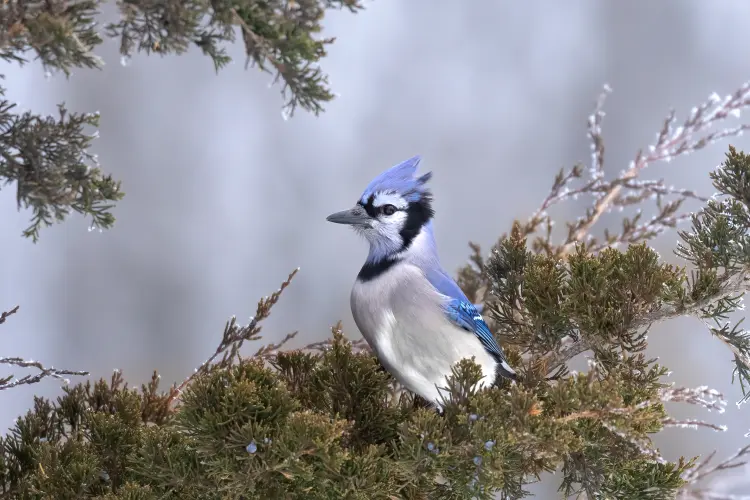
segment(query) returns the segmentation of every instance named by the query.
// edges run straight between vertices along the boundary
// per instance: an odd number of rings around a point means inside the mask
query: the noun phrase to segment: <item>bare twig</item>
[[[707,459],[696,467],[687,472],[683,478],[687,481],[693,483],[700,481],[712,474],[717,472],[745,466],[749,462],[743,457],[750,456],[750,443],[739,449],[736,453],[711,468],[706,466],[716,453],[711,453]]]
[[[683,474],[683,479],[687,482],[681,491],[678,498],[685,500],[693,499],[698,500],[734,500],[749,499],[750,497],[745,497],[728,494],[719,494],[707,489],[697,488],[700,482],[704,481],[714,474],[724,471],[745,467],[748,463],[748,457],[750,457],[750,443],[739,449],[736,453],[719,463],[709,468],[709,464],[715,455],[715,452],[710,453],[707,458]]]
[[[2,314],[0,314],[0,324],[1,324],[5,323],[6,319],[17,312],[18,311],[20,306],[15,306],[15,307],[8,311],[2,312]]]
[[[280,342],[276,343],[271,343],[264,346],[259,349],[254,355],[254,357],[267,358],[274,356],[284,345],[297,336],[298,332],[296,331],[286,335]]]
[[[322,341],[309,344],[302,349],[309,350],[323,351],[331,347],[334,340],[330,338]],[[371,350],[365,339],[357,339],[359,340],[350,341],[353,352],[361,351],[365,351],[370,352]]]
[[[77,371],[61,369],[56,369],[52,367],[47,368],[37,361],[24,359],[19,357],[9,357],[5,358],[0,358],[0,365],[5,365],[23,368],[35,368],[40,372],[34,375],[27,375],[17,379],[13,374],[4,377],[0,377],[0,391],[23,385],[29,385],[37,383],[43,379],[49,377],[63,380],[66,384],[70,382],[65,376],[89,376],[89,371]],[[14,314],[16,314],[20,306],[17,305],[10,310],[0,313],[0,324],[5,323],[6,319]]]
[[[275,293],[260,300],[257,305],[256,314],[246,326],[239,326],[236,321],[236,317],[232,317],[225,327],[221,340],[214,353],[205,361],[188,377],[178,386],[173,387],[168,398],[168,404],[174,402],[188,384],[197,376],[208,372],[217,367],[226,366],[238,357],[240,349],[245,341],[252,341],[261,339],[259,322],[265,319],[269,316],[271,308],[277,303],[282,293],[289,285],[300,268],[293,270]],[[297,333],[289,335],[286,340],[293,337]],[[220,355],[222,360],[215,362]]]
[[[11,357],[7,358],[0,358],[0,365],[4,365],[15,366],[23,368],[34,368],[40,371],[34,375],[27,375],[20,378],[16,378],[12,375],[0,378],[0,391],[23,385],[29,385],[37,383],[43,379],[49,377],[63,380],[66,384],[70,382],[65,376],[88,376],[90,372],[84,371],[77,371],[61,369],[56,369],[52,367],[47,368],[37,361],[27,360],[17,357]]]
[[[723,98],[714,93],[700,106],[693,108],[682,125],[677,126],[674,110],[667,115],[653,145],[649,146],[646,153],[639,151],[628,167],[616,178],[609,181],[604,180],[604,144],[601,127],[604,115],[603,106],[611,89],[607,85],[597,100],[594,112],[589,117],[587,130],[592,152],[589,174],[579,187],[570,187],[574,181],[583,177],[583,168],[579,165],[557,175],[549,194],[523,227],[524,236],[529,236],[543,227],[547,233],[531,242],[535,250],[558,256],[565,256],[579,243],[586,243],[589,250],[596,252],[610,246],[646,241],[688,218],[690,214],[678,212],[687,199],[707,200],[694,192],[665,185],[663,180],[641,180],[637,177],[649,165],[662,161],[668,162],[696,151],[718,140],[742,134],[750,125],[744,124],[729,129],[709,131],[715,125],[731,116],[739,117],[742,110],[750,107],[750,83],[746,83],[734,93]],[[551,239],[553,222],[547,211],[551,206],[585,194],[592,195],[595,199],[586,214],[568,225],[568,235],[560,245],[552,244]],[[639,204],[648,199],[655,199],[658,213],[645,222],[640,222],[641,211],[631,218],[624,218],[621,232],[614,234],[605,231],[603,241],[598,241],[589,233],[602,215],[613,208],[622,209]],[[664,199],[670,196],[677,197],[669,202]]]

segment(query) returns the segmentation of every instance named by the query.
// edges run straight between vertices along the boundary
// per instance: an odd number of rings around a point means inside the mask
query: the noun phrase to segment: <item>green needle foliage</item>
[[[38,60],[47,71],[69,75],[74,68],[101,68],[104,62],[93,52],[105,37],[120,39],[121,56],[125,59],[138,52],[163,55],[182,54],[194,46],[210,57],[216,72],[230,62],[226,47],[240,35],[245,49],[247,64],[273,75],[281,87],[285,115],[291,116],[298,107],[317,115],[334,96],[329,86],[327,75],[318,67],[333,39],[320,36],[324,14],[329,9],[344,9],[355,12],[363,8],[359,0],[301,0],[297,1],[219,0],[118,0],[119,20],[102,25],[99,21],[104,0],[6,0],[0,7],[0,58],[23,65],[31,60]],[[0,186],[15,185],[18,208],[32,210],[31,224],[22,234],[36,242],[41,228],[63,220],[72,212],[90,217],[92,227],[103,229],[111,227],[115,220],[111,210],[123,196],[120,183],[101,171],[96,156],[88,152],[100,117],[95,113],[71,113],[62,103],[56,116],[41,116],[29,111],[18,113],[15,104],[4,98],[6,89],[0,85]]]
[[[140,388],[129,387],[118,371],[107,380],[66,385],[54,401],[39,397],[0,440],[0,499],[196,500],[201,499],[519,499],[528,495],[528,486],[546,472],[560,471],[560,493],[595,499],[715,498],[705,483],[714,473],[741,466],[750,454],[750,444],[717,465],[687,457],[671,462],[663,458],[650,438],[668,426],[724,430],[720,425],[700,420],[678,420],[668,413],[666,403],[679,402],[722,412],[726,401],[712,389],[676,387],[664,380],[669,370],[644,354],[651,325],[679,316],[697,316],[734,356],[734,376],[746,402],[750,397],[750,335],[729,317],[741,308],[750,269],[750,157],[730,147],[723,163],[710,176],[718,193],[710,199],[639,176],[650,164],[688,154],[750,127],[710,131],[718,122],[750,106],[750,84],[723,98],[713,95],[676,127],[674,112],[667,117],[654,145],[638,153],[628,169],[615,179],[606,179],[601,125],[605,91],[588,122],[592,165],[561,170],[538,210],[500,238],[486,257],[475,244],[469,264],[458,272],[459,284],[473,301],[484,305],[485,316],[519,374],[519,382],[475,390],[482,372],[471,359],[458,363],[445,385],[450,395],[440,413],[398,385],[361,340],[349,341],[337,324],[329,339],[297,350],[283,350],[293,334],[246,357],[241,347],[261,339],[261,326],[297,272],[260,303],[247,326],[228,321],[214,353],[183,382],[162,390],[157,372]],[[224,46],[241,33],[249,62],[278,76],[289,113],[298,105],[316,114],[332,96],[317,65],[331,40],[315,38],[326,8],[360,9],[357,1],[301,0],[296,2],[131,0],[119,2],[120,21],[106,25],[106,35],[120,38],[123,57],[137,51],[179,54],[197,44],[218,69],[228,61]],[[39,227],[62,219],[72,211],[91,216],[94,224],[106,228],[114,222],[109,208],[122,196],[118,183],[102,173],[88,150],[97,115],[69,113],[62,105],[58,116],[45,118],[28,113],[16,114],[13,104],[0,100],[0,174],[6,183],[16,183],[18,205],[33,210],[33,220],[25,235],[37,240]],[[52,0],[44,2],[8,1],[0,8],[0,58],[23,63],[32,55],[49,68],[67,73],[74,67],[99,67],[102,63],[91,51],[102,40],[94,22],[101,2]],[[0,392],[51,377],[86,376],[86,372],[48,368],[38,361],[0,356],[0,364],[34,374],[0,376]],[[685,267],[666,264],[650,246],[651,239],[682,222],[690,224],[675,251]],[[548,209],[582,194],[592,199],[592,205],[558,234]],[[614,208],[625,209],[621,230],[592,234],[601,214]],[[566,362],[588,352],[589,368],[582,373],[569,372]],[[0,314],[0,326],[19,311],[16,307]],[[685,212],[683,203],[701,202],[697,213]],[[640,208],[651,200],[655,206],[649,219]]]
[[[731,148],[723,165],[711,175],[719,195],[692,217],[692,228],[683,232],[677,252],[694,270],[667,264],[645,243],[591,253],[580,243],[568,255],[531,251],[521,222],[495,246],[486,260],[476,253],[473,265],[460,271],[461,283],[471,295],[484,286],[487,316],[520,374],[520,382],[475,391],[482,370],[470,359],[458,364],[446,385],[450,395],[441,413],[399,387],[364,344],[348,342],[338,325],[329,340],[299,350],[283,351],[285,341],[260,348],[253,356],[243,357],[238,349],[244,342],[260,340],[260,326],[297,272],[293,272],[276,293],[259,301],[255,317],[245,327],[228,321],[215,354],[181,385],[161,391],[157,374],[138,390],[129,388],[118,371],[109,379],[66,387],[55,402],[36,397],[33,409],[19,419],[0,443],[0,499],[112,499],[457,499],[524,498],[527,486],[548,471],[562,471],[561,493],[606,499],[670,499],[692,487],[705,476],[705,464],[692,459],[664,460],[650,438],[669,425],[717,426],[706,422],[680,422],[669,416],[664,403],[676,401],[722,410],[720,395],[705,388],[676,388],[664,381],[668,369],[644,355],[648,325],[682,314],[702,317],[735,355],[735,372],[744,388],[747,383],[748,334],[720,322],[739,305],[738,295],[746,289],[750,254],[746,252],[750,218],[750,157]],[[583,349],[592,353],[586,373],[569,373],[563,362]],[[726,469],[750,451],[748,445],[723,465]]]

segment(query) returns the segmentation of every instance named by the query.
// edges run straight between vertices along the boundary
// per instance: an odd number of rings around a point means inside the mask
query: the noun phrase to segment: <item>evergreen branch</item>
[[[199,0],[131,0],[119,3],[120,20],[105,25],[105,32],[110,37],[120,39],[120,51],[123,58],[128,58],[135,52],[157,53],[162,55],[183,53],[195,45],[213,60],[215,69],[219,70],[231,61],[225,46],[235,41],[234,25],[241,25],[248,60],[265,72],[265,62],[270,62],[277,72],[275,81],[281,79],[284,83],[282,91],[289,116],[298,105],[316,114],[322,111],[322,104],[334,98],[326,77],[317,66],[334,38],[317,38],[322,29],[322,21],[327,10],[347,10],[353,14],[364,8],[359,0],[303,0],[296,2],[277,0],[262,3],[252,0],[229,2]],[[28,52],[34,53],[46,69],[53,71],[59,70],[68,75],[74,67],[101,68],[104,62],[92,52],[103,40],[96,19],[101,13],[102,0],[50,0],[43,2],[11,0],[5,2],[0,12],[0,58],[24,64],[29,60]]]
[[[278,301],[282,293],[290,284],[299,269],[299,267],[290,273],[286,280],[282,283],[277,291],[259,301],[256,310],[256,314],[247,325],[243,326],[238,325],[234,316],[226,323],[221,340],[213,354],[197,368],[179,386],[175,384],[170,393],[168,404],[172,403],[183,391],[187,385],[197,377],[204,375],[216,369],[226,368],[235,360],[239,358],[239,351],[245,341],[253,341],[261,339],[260,333],[261,329],[259,323],[268,317],[272,308]],[[296,332],[287,336],[283,343],[295,336]],[[255,356],[261,356],[265,354],[262,348]],[[220,360],[216,362],[220,355]]]
[[[32,223],[22,234],[36,242],[41,228],[63,220],[73,211],[92,218],[91,228],[105,229],[111,227],[115,219],[110,210],[115,202],[123,197],[119,183],[100,171],[96,156],[88,152],[92,142],[99,134],[86,134],[86,128],[98,126],[99,114],[70,113],[62,104],[58,106],[59,117],[49,116],[43,117],[27,112],[18,115],[12,112],[17,105],[0,98],[0,185],[16,183],[16,197],[18,208],[32,210]],[[4,94],[4,89],[0,88],[0,97]]]
[[[659,308],[636,319],[630,324],[629,331],[635,332],[643,328],[675,318],[685,316],[700,316],[705,308],[725,298],[744,293],[750,289],[750,277],[747,272],[739,272],[729,279],[712,294],[704,297],[692,303],[683,305],[664,304]],[[551,373],[579,354],[588,351],[594,347],[589,340],[582,338],[576,339],[571,339],[557,351],[553,351],[544,356],[543,362],[546,367],[547,373]]]
[[[94,19],[99,14],[100,0],[83,0],[71,1],[65,0],[31,1],[9,0],[4,2],[0,14],[0,58],[9,61],[24,64],[29,60],[28,52],[34,53],[45,69],[52,71],[61,71],[68,76],[73,67],[100,68],[103,64],[102,59],[93,53],[93,49],[102,42]]]
[[[738,405],[750,400],[750,391],[747,386],[750,381],[750,337],[746,331],[739,329],[739,323],[735,325],[730,329],[729,323],[719,324],[719,319],[715,317],[712,308],[708,307],[702,309],[703,315],[702,320],[712,334],[728,347],[734,356],[735,368],[735,372],[738,376],[741,388],[743,392],[743,397],[738,403]],[[714,320],[716,327],[707,322],[709,318]]]
[[[298,106],[317,115],[323,110],[323,105],[334,98],[327,77],[318,66],[334,38],[321,38],[322,22],[326,11],[346,9],[354,14],[364,7],[358,0],[274,0],[266,2],[243,0],[232,2],[200,0],[130,0],[117,3],[120,10],[119,20],[106,24],[104,31],[107,36],[119,39],[121,56],[125,61],[135,53],[182,54],[195,46],[210,57],[217,71],[231,61],[226,47],[236,41],[235,27],[240,25],[248,64],[268,73],[267,65],[275,70],[274,82],[282,81],[283,113],[290,117]],[[119,183],[101,172],[96,157],[88,151],[97,132],[89,135],[86,129],[98,126],[98,113],[70,114],[61,103],[58,118],[14,112],[15,104],[3,99],[5,89],[0,86],[0,185],[16,184],[18,209],[31,209],[31,224],[22,234],[36,242],[41,228],[62,221],[73,212],[92,218],[91,229],[107,229],[115,223],[111,208],[123,197]],[[100,69],[104,63],[93,51],[103,41],[97,19],[101,14],[102,0],[50,0],[44,1],[6,0],[0,8],[0,59],[22,65],[33,59],[39,60],[47,72],[61,72],[68,77],[74,68]]]
[[[675,419],[671,417],[668,417],[662,420],[663,427],[673,427],[687,429],[697,429],[700,427],[707,428],[719,432],[726,432],[727,427],[723,425],[719,425],[697,419]]]
[[[534,250],[561,257],[570,253],[577,244],[584,243],[589,251],[598,252],[607,247],[650,240],[668,228],[672,228],[689,218],[689,214],[677,212],[684,202],[691,199],[702,201],[707,200],[693,191],[666,186],[663,180],[639,180],[640,173],[651,164],[663,161],[668,162],[696,151],[719,140],[740,135],[750,127],[747,123],[722,130],[709,130],[729,117],[739,117],[742,110],[750,107],[750,83],[746,83],[733,94],[722,98],[713,93],[707,101],[692,110],[682,125],[677,126],[674,109],[666,116],[655,143],[647,148],[648,152],[639,151],[627,169],[611,181],[604,180],[604,142],[602,134],[603,107],[610,88],[606,85],[588,121],[587,134],[591,143],[592,156],[587,180],[577,187],[570,186],[574,181],[583,178],[583,169],[579,164],[567,171],[561,170],[556,177],[550,192],[540,206],[523,226],[523,236],[529,236],[544,228],[545,235],[536,237],[532,243]],[[559,246],[551,242],[553,222],[547,211],[554,205],[576,198],[581,195],[592,195],[595,199],[586,214],[568,225],[568,236]],[[633,219],[624,218],[622,231],[615,235],[605,231],[601,243],[589,233],[603,214],[615,208],[621,210],[641,203],[648,199],[655,199],[658,213],[647,222],[639,222],[642,214],[639,210]],[[667,196],[677,196],[672,201],[664,201]]]
[[[700,406],[710,411],[715,411],[722,413],[725,411],[726,401],[721,393],[706,386],[701,386],[696,388],[674,387],[663,388],[659,392],[659,400],[662,402],[680,402]]]
[[[133,0],[120,3],[122,20],[107,25],[107,35],[120,39],[120,52],[126,59],[135,51],[164,54],[182,54],[192,46],[196,46],[212,59],[216,72],[232,60],[227,53],[226,44],[235,42],[235,26],[239,26],[247,58],[245,66],[257,66],[262,72],[269,72],[268,65],[274,69],[273,83],[281,81],[285,118],[291,116],[298,106],[317,115],[323,110],[323,104],[335,98],[329,87],[328,78],[318,66],[321,59],[327,55],[326,49],[335,39],[317,37],[322,30],[322,20],[327,10],[345,9],[354,14],[365,7],[357,0],[303,0],[296,2],[273,0],[261,3],[254,0],[243,0],[231,3],[201,0],[176,2],[172,0]]]

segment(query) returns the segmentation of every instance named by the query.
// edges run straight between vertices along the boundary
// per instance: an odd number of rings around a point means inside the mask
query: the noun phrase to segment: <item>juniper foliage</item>
[[[726,403],[722,395],[708,388],[680,388],[666,382],[667,368],[644,355],[650,326],[683,315],[697,316],[734,356],[734,372],[746,402],[750,396],[750,334],[727,319],[742,306],[750,262],[750,156],[731,147],[722,165],[710,174],[718,194],[710,199],[639,176],[652,163],[673,159],[744,131],[747,125],[715,131],[712,126],[750,106],[750,84],[727,96],[712,95],[678,126],[674,111],[667,116],[654,144],[637,154],[628,168],[615,178],[606,177],[601,129],[606,89],[588,123],[592,163],[561,171],[539,209],[500,238],[486,257],[475,244],[469,265],[459,271],[459,284],[473,301],[483,303],[486,317],[520,375],[520,382],[477,391],[473,389],[482,372],[470,359],[458,364],[446,385],[451,395],[441,414],[404,389],[382,368],[363,340],[349,341],[338,324],[329,339],[295,350],[285,350],[294,333],[245,357],[242,346],[262,340],[260,327],[295,276],[295,270],[275,293],[261,300],[250,323],[241,326],[234,317],[226,324],[215,352],[181,383],[162,389],[157,372],[140,388],[130,388],[118,371],[109,379],[66,385],[55,400],[39,398],[0,440],[0,498],[15,499],[376,499],[518,499],[543,472],[561,471],[560,493],[603,499],[713,498],[709,482],[717,473],[743,465],[750,454],[750,444],[719,463],[690,457],[668,462],[650,440],[655,433],[672,426],[724,430],[718,423],[672,418],[664,403],[679,402],[722,412]],[[277,74],[290,112],[298,105],[317,114],[332,96],[317,65],[331,40],[314,38],[326,8],[361,8],[354,0],[308,0],[293,2],[132,0],[119,2],[120,20],[105,27],[105,35],[119,37],[124,57],[136,52],[178,54],[195,45],[211,58],[217,70],[228,62],[224,46],[241,33],[249,63]],[[71,114],[61,105],[59,118],[14,113],[13,104],[0,101],[0,174],[7,183],[16,183],[19,206],[31,208],[35,216],[25,235],[37,239],[39,228],[74,211],[91,216],[96,226],[112,225],[111,204],[121,198],[120,184],[101,173],[88,150],[97,116]],[[91,51],[102,39],[94,23],[101,1],[7,1],[0,9],[0,57],[23,64],[30,53],[50,69],[95,68],[102,63]],[[89,375],[8,356],[0,364],[33,371],[28,376],[0,376],[0,391],[53,378]],[[648,244],[655,236],[682,223],[690,223],[675,250],[685,267],[665,264]],[[581,195],[591,197],[591,206],[560,233],[554,230],[551,207]],[[592,234],[601,215],[614,208],[633,209],[654,200],[653,215],[648,219],[641,210],[624,214],[621,230]],[[590,366],[585,373],[569,373],[566,362],[586,351]],[[10,325],[18,307],[0,314],[0,325]],[[701,210],[690,214],[682,205],[701,202]]]
[[[487,314],[520,375],[520,383],[473,391],[482,371],[471,359],[459,363],[447,385],[451,395],[442,415],[408,392],[402,392],[368,349],[348,341],[337,325],[329,341],[286,352],[282,343],[260,348],[254,355],[244,358],[237,347],[246,341],[259,340],[261,324],[297,272],[291,274],[276,293],[259,301],[256,317],[246,327],[228,321],[215,355],[181,385],[160,391],[158,374],[139,389],[129,388],[118,371],[109,379],[66,387],[55,402],[36,397],[33,409],[17,421],[0,443],[0,498],[198,499],[305,498],[393,499],[524,498],[527,486],[546,471],[562,470],[561,493],[586,494],[588,498],[667,499],[688,492],[711,473],[735,466],[750,452],[750,445],[714,468],[690,458],[666,462],[649,438],[669,425],[685,425],[668,415],[664,402],[677,401],[723,410],[722,395],[705,388],[675,388],[663,380],[668,369],[643,354],[649,324],[686,313],[714,321],[738,305],[737,295],[747,287],[749,208],[750,157],[731,148],[723,164],[711,176],[720,195],[693,216],[691,229],[680,232],[682,242],[677,251],[694,269],[665,264],[646,243],[591,252],[581,243],[565,256],[530,250],[520,222],[495,246],[486,260],[477,251],[473,264],[460,272],[462,286],[473,296],[484,286]],[[747,335],[724,325],[710,330],[736,354],[736,375],[746,384]],[[592,352],[586,373],[568,373],[563,363],[571,346],[582,344]]]
[[[280,84],[285,114],[291,116],[298,107],[317,115],[334,96],[328,84],[328,78],[319,65],[334,38],[320,36],[322,19],[327,10],[340,9],[356,12],[363,8],[359,0],[299,0],[294,2],[246,0],[125,0],[116,2],[119,12],[118,20],[102,24],[99,20],[104,0],[7,0],[0,7],[0,59],[21,65],[37,59],[47,72],[60,72],[68,77],[75,68],[101,68],[104,62],[93,52],[105,37],[119,39],[121,56],[125,59],[136,53],[167,55],[183,53],[195,46],[211,59],[216,72],[230,62],[226,47],[241,36],[246,55],[246,65],[274,75],[274,81]],[[31,223],[22,234],[36,242],[41,228],[63,220],[72,212],[90,217],[92,228],[110,228],[115,220],[111,209],[123,196],[120,183],[102,171],[95,155],[89,152],[99,120],[98,113],[74,113],[60,103],[57,115],[42,116],[29,111],[19,112],[16,105],[5,98],[5,87],[0,86],[0,184],[15,184],[18,208],[32,211]]]

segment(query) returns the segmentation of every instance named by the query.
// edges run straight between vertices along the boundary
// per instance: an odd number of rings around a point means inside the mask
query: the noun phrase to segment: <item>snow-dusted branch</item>
[[[678,498],[681,500],[750,500],[750,497],[727,494],[719,494],[711,489],[700,488],[699,483],[704,482],[715,474],[725,471],[739,468],[747,466],[750,455],[750,443],[739,449],[736,453],[715,465],[708,467],[715,455],[715,452],[710,453],[707,458],[691,469],[686,472],[683,477],[687,484],[680,492]]]
[[[19,377],[12,374],[4,377],[0,377],[0,391],[23,385],[28,385],[36,383],[47,377],[56,378],[62,380],[67,384],[70,381],[65,377],[70,376],[87,376],[90,372],[61,369],[56,369],[53,367],[46,367],[40,362],[29,359],[25,359],[18,357],[6,357],[0,359],[0,365],[3,365],[28,369],[34,369],[39,372]],[[10,310],[0,313],[0,324],[4,324],[7,319],[18,311],[19,306],[16,306]]]
[[[541,231],[543,235],[537,237],[531,242],[535,250],[558,256],[566,255],[579,243],[585,243],[590,251],[597,252],[607,247],[650,240],[668,228],[672,228],[690,216],[679,208],[688,199],[707,200],[691,190],[677,188],[665,184],[663,180],[643,180],[638,177],[645,168],[654,163],[671,161],[699,150],[719,140],[740,135],[749,128],[750,124],[716,130],[718,124],[731,117],[739,118],[742,111],[750,106],[750,81],[732,94],[722,97],[714,93],[702,104],[692,109],[681,125],[677,123],[675,110],[669,112],[656,136],[655,143],[638,152],[628,166],[615,179],[607,180],[604,169],[605,151],[602,129],[606,97],[612,90],[606,85],[588,121],[588,133],[592,154],[587,176],[584,176],[584,169],[580,164],[558,174],[548,195],[523,227],[524,236],[531,236]],[[588,194],[594,198],[583,216],[568,224],[568,234],[560,245],[552,242],[552,219],[547,210],[554,205]],[[633,217],[623,219],[621,229],[618,233],[603,232],[603,237],[595,238],[591,233],[593,227],[603,214],[614,209],[621,210],[639,205],[649,199],[655,200],[657,214],[647,220],[641,220],[642,213],[639,209]],[[580,179],[581,185],[573,186]]]

